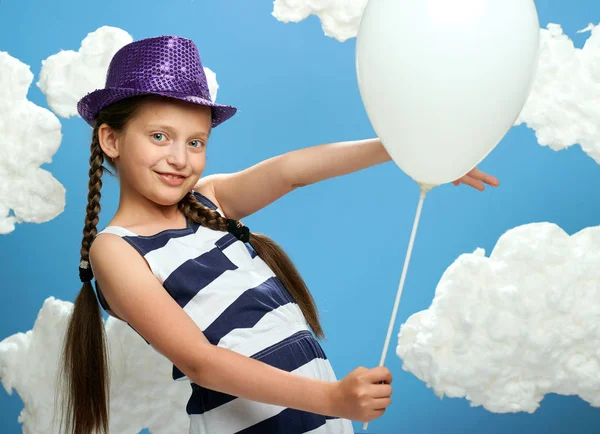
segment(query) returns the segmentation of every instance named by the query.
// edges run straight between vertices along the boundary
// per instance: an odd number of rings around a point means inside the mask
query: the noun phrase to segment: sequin
[[[190,39],[173,36],[161,36],[136,41],[122,47],[112,58],[107,73],[105,88],[90,92],[79,101],[77,106],[79,114],[88,124],[93,125],[94,120],[101,109],[110,104],[132,96],[152,94],[173,98],[212,108],[212,126],[215,127],[233,116],[237,110],[234,106],[215,104],[211,99],[206,77],[197,47]]]

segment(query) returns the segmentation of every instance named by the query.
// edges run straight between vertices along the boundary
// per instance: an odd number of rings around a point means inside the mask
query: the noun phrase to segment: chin
[[[154,192],[149,198],[150,199],[157,204],[165,207],[170,206],[176,205],[189,191],[189,189],[180,188],[182,189],[173,189],[169,191]]]

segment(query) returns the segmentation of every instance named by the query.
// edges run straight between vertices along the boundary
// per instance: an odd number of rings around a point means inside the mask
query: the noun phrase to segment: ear
[[[119,156],[119,136],[117,132],[110,127],[105,123],[98,128],[98,137],[100,145],[104,153],[110,158],[114,160]]]

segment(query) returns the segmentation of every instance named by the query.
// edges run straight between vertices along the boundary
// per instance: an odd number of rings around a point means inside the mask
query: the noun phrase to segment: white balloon
[[[483,160],[494,148],[512,127],[527,99],[537,67],[540,29],[537,11],[533,0],[370,0],[365,9],[356,40],[356,66],[359,89],[367,113],[374,129],[396,164],[415,181],[425,184],[440,185],[462,177]]]

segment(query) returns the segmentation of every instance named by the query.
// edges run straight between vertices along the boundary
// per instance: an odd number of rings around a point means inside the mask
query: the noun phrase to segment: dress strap
[[[127,229],[119,226],[107,226],[107,227],[100,231],[97,235],[99,235],[103,233],[108,233],[116,235],[122,237],[128,237],[126,236],[134,237],[138,236],[138,235]]]
[[[196,191],[192,191],[197,200],[206,206],[213,210],[218,210],[218,209],[217,205],[205,196],[200,193]]]

